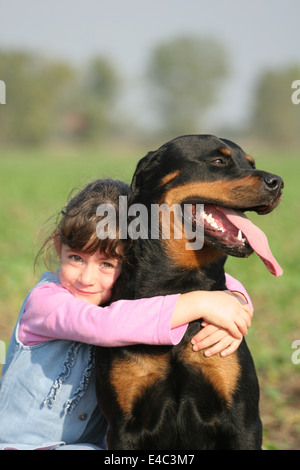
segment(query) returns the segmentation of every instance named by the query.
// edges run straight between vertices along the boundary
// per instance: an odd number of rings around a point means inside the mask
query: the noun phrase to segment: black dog
[[[186,250],[186,238],[151,239],[150,228],[148,239],[136,239],[132,245],[129,265],[125,266],[126,286],[117,293],[117,298],[140,298],[199,290],[225,290],[224,264],[227,254],[246,258],[255,250],[273,274],[280,275],[280,268],[268,250],[267,243],[262,234],[242,213],[247,210],[265,214],[273,210],[278,204],[282,193],[283,181],[276,175],[256,170],[253,159],[234,143],[208,135],[182,136],[167,143],[155,152],[151,152],[139,162],[132,183],[132,203],[142,203],[151,211],[151,204],[189,204],[193,227],[200,223],[194,209],[198,203],[204,205],[204,248],[196,250]],[[217,355],[207,358],[202,352],[194,353],[189,340],[200,330],[200,321],[190,324],[180,345],[161,347],[140,345],[123,348],[98,348],[96,355],[98,403],[109,423],[108,449],[261,449],[262,429],[259,413],[259,387],[252,358],[244,339],[236,353],[224,358]]]

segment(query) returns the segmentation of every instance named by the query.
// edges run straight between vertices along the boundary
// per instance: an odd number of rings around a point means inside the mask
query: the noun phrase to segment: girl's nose
[[[95,270],[93,266],[89,265],[85,265],[82,269],[80,275],[80,280],[82,284],[87,285],[93,285],[95,280]]]

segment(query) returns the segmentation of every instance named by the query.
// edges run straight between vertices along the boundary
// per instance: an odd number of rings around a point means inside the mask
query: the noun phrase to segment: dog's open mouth
[[[249,256],[253,251],[253,250],[248,242],[246,237],[242,231],[233,224],[230,221],[225,215],[221,207],[211,204],[205,204],[203,214],[204,232],[206,240],[210,239],[212,244],[216,244],[219,240],[219,244],[226,247],[226,251],[235,256]],[[197,223],[196,216],[194,220],[195,225]]]
[[[193,225],[200,224],[204,225],[204,239],[206,244],[211,245],[224,251],[230,255],[240,257],[247,257],[255,251],[263,261],[270,272],[277,277],[282,275],[282,270],[270,250],[267,238],[263,231],[261,230],[247,218],[243,212],[212,204],[204,204],[204,211],[197,211],[197,205],[193,203],[189,203],[186,207],[192,220]],[[267,208],[263,208],[262,213],[268,213]]]

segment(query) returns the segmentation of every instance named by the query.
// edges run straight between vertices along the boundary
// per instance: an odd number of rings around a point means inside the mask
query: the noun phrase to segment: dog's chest
[[[203,394],[203,387],[206,387],[209,393],[215,393],[216,397],[227,407],[231,404],[240,374],[240,367],[237,354],[233,354],[226,358],[217,355],[205,358],[204,351],[194,352],[190,340],[200,329],[200,322],[193,322],[189,327],[184,338],[179,345],[172,347],[151,347],[149,350],[143,346],[125,348],[121,354],[113,360],[110,376],[110,380],[120,407],[125,415],[129,418],[135,414],[135,408],[141,409],[138,405],[141,400],[157,400],[157,397],[168,397],[177,402],[176,406],[179,406],[180,402],[187,397],[198,397]]]

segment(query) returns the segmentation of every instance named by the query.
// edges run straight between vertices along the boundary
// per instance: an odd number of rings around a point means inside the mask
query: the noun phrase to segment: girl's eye
[[[70,258],[71,259],[74,261],[78,262],[82,260],[82,258],[78,255],[71,255]]]
[[[107,262],[102,262],[101,265],[101,267],[108,269],[109,268],[113,268],[113,265],[111,263]]]

